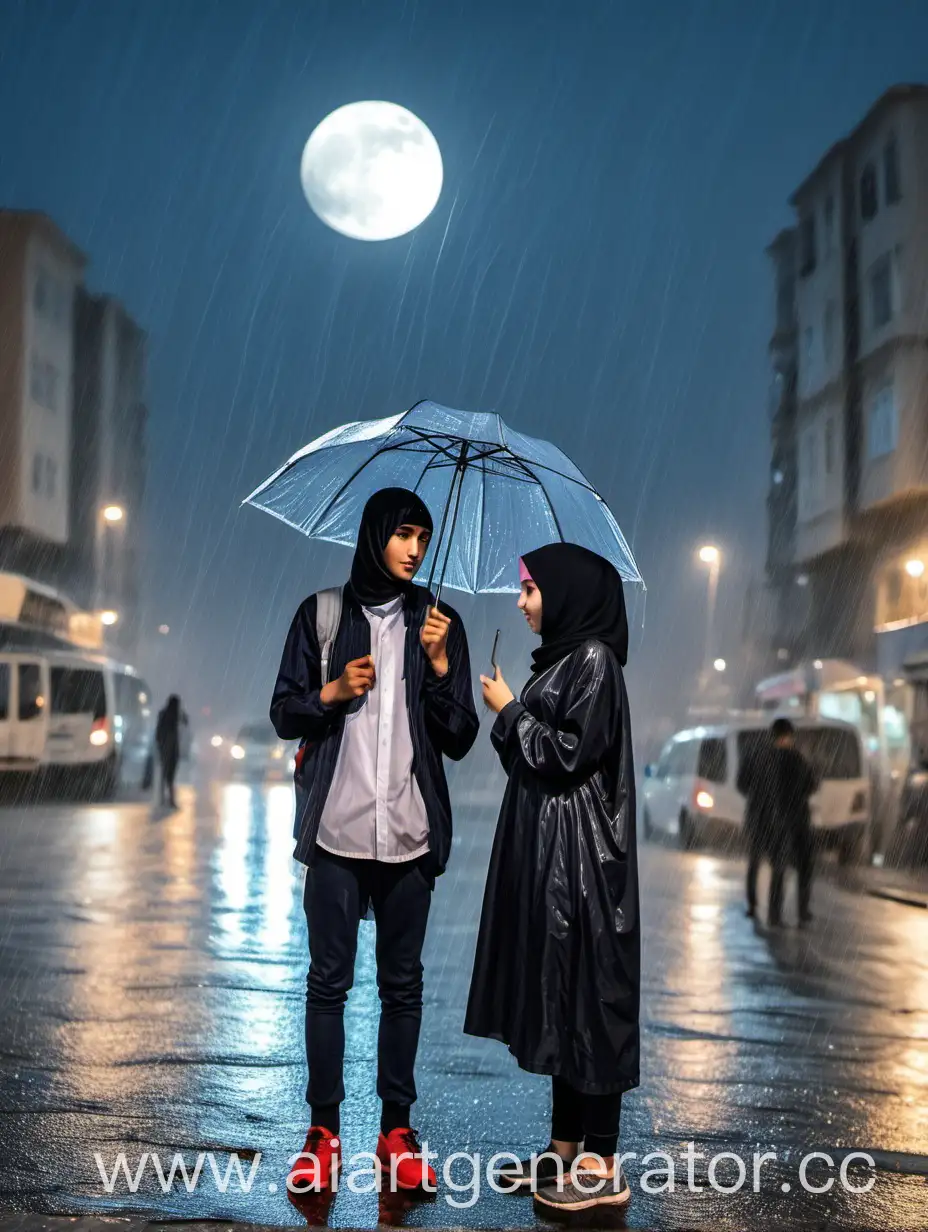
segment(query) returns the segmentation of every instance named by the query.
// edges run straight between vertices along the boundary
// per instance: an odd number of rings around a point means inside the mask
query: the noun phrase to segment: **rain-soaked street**
[[[291,789],[227,784],[183,789],[179,812],[166,814],[139,804],[104,806],[45,805],[0,811],[0,990],[0,1100],[3,1165],[0,1205],[8,1211],[133,1214],[150,1220],[212,1218],[268,1224],[298,1224],[324,1215],[290,1205],[284,1183],[287,1157],[300,1148],[306,1125],[302,1025],[306,946],[298,867],[291,861]],[[648,846],[641,850],[644,933],[643,1086],[624,1101],[622,1138],[633,1194],[627,1225],[654,1229],[765,1226],[912,1229],[928,1226],[928,912],[818,881],[813,929],[768,933],[743,918],[741,860]],[[547,1082],[519,1071],[503,1046],[462,1036],[461,1026],[494,813],[489,789],[484,803],[458,808],[455,856],[436,890],[426,954],[426,1010],[419,1066],[418,1126],[442,1160],[455,1150],[480,1154],[481,1168],[496,1150],[537,1148],[546,1138]],[[356,982],[348,1007],[348,1095],[342,1126],[347,1155],[374,1149],[378,1114],[375,1098],[376,1005],[370,924],[363,923]],[[437,1202],[400,1211],[381,1209],[381,1220],[431,1226],[530,1227],[536,1223],[530,1200],[495,1194],[483,1179],[477,1201],[470,1162],[453,1164],[457,1194],[440,1178]],[[379,1216],[375,1194],[352,1192],[344,1180],[327,1219],[335,1226],[373,1227]],[[707,1159],[734,1151],[746,1164],[747,1180],[739,1193],[722,1194],[707,1185]],[[851,1150],[869,1151],[877,1164],[870,1192],[849,1193],[840,1185],[840,1161]],[[192,1193],[179,1178],[163,1193],[152,1157],[168,1173],[176,1151],[192,1171],[202,1151],[202,1173]],[[676,1167],[674,1193],[663,1170],[642,1187],[642,1173],[669,1163],[639,1160],[656,1149],[667,1152]],[[831,1156],[809,1164],[807,1183],[828,1191],[812,1195],[799,1182],[801,1156],[815,1150]],[[106,1191],[121,1151],[140,1185],[131,1194],[124,1174]],[[235,1175],[221,1193],[230,1152],[238,1152],[248,1193]],[[737,1183],[736,1163],[728,1159],[713,1174],[720,1187]],[[759,1193],[752,1192],[754,1152],[776,1152],[763,1166]],[[863,1188],[872,1174],[856,1164],[847,1171],[849,1185]]]

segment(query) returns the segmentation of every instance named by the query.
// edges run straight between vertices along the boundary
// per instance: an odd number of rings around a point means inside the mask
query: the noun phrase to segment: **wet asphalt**
[[[215,783],[181,788],[179,810],[169,813],[142,803],[83,805],[49,803],[0,809],[0,1213],[122,1216],[132,1223],[214,1219],[267,1225],[410,1226],[526,1229],[540,1224],[529,1198],[497,1194],[486,1184],[485,1163],[498,1150],[525,1153],[547,1142],[548,1087],[545,1079],[522,1073],[501,1044],[467,1038],[460,1032],[494,817],[494,783],[456,811],[456,843],[449,870],[437,883],[426,953],[426,1004],[418,1071],[417,1126],[441,1163],[456,1150],[479,1156],[479,1198],[472,1160],[455,1160],[434,1201],[398,1207],[343,1183],[329,1209],[291,1203],[284,1184],[288,1158],[301,1148],[307,1124],[303,1035],[306,946],[300,867],[292,861],[290,787]],[[646,846],[640,851],[644,950],[642,1086],[624,1100],[621,1150],[638,1155],[626,1164],[633,1195],[624,1217],[601,1210],[574,1223],[658,1229],[825,1228],[928,1229],[928,912],[820,877],[815,888],[813,928],[772,931],[743,917],[743,861],[735,857]],[[377,1007],[371,923],[364,922],[348,1010],[344,1148],[349,1157],[376,1145],[379,1110],[375,1097]],[[202,1170],[196,1185],[161,1183],[176,1153]],[[842,1160],[853,1151],[870,1152],[876,1165],[846,1164],[849,1191],[840,1180]],[[827,1155],[808,1164],[806,1184],[829,1189],[813,1195],[800,1181],[800,1160],[811,1151]],[[355,1187],[370,1188],[366,1160],[357,1160]],[[110,1180],[122,1154],[134,1181]],[[762,1166],[754,1192],[754,1155],[775,1152]]]

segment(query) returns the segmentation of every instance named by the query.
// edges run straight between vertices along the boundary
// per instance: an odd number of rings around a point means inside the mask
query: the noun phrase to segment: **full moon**
[[[307,201],[320,219],[343,235],[366,241],[384,240],[402,236],[422,223],[433,210],[439,198],[444,177],[439,145],[430,130],[415,114],[397,104],[381,101],[362,101],[344,105],[326,116],[309,136],[301,159],[301,182]]]

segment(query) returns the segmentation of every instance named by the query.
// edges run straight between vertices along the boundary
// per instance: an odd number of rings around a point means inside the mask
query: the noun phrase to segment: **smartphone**
[[[494,675],[498,665],[497,660],[497,653],[500,634],[500,630],[497,629],[494,640],[490,660]]]

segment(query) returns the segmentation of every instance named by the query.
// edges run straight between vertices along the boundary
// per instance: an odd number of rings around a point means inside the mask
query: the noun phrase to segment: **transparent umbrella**
[[[401,415],[348,424],[327,433],[306,445],[244,500],[278,518],[310,537],[353,546],[366,500],[381,487],[400,486],[417,492],[431,511],[438,528],[428,552],[430,590],[440,560],[439,585],[477,594],[519,591],[517,557],[544,544],[559,540],[581,544],[610,560],[625,580],[644,585],[632,553],[606,502],[564,452],[551,443],[511,430],[497,414],[464,412],[422,400]]]

